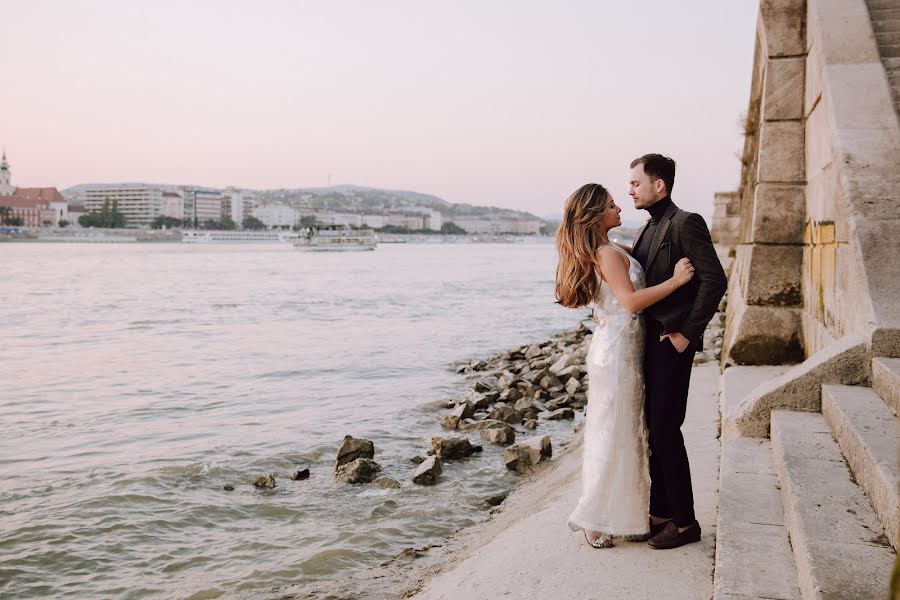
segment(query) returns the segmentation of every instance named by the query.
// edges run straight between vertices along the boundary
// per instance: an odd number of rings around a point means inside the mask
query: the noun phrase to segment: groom
[[[700,540],[701,530],[695,518],[689,463],[681,430],[685,417],[689,385],[694,353],[702,349],[704,331],[726,290],[726,277],[712,244],[710,234],[702,217],[679,209],[671,200],[676,164],[671,158],[658,154],[647,154],[632,161],[629,192],[636,208],[647,210],[651,218],[640,233],[633,250],[633,255],[645,270],[647,287],[661,283],[672,275],[676,263],[683,257],[689,258],[695,268],[695,278],[660,302],[644,310],[646,329],[644,369],[645,373],[645,413],[649,433],[651,490],[650,499],[650,546],[657,549],[674,548]]]

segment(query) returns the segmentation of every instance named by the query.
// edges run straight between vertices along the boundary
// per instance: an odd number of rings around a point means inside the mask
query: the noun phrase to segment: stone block
[[[805,59],[802,57],[772,59],[767,63],[764,87],[764,97],[762,109],[764,120],[780,120],[799,119],[803,118]]]
[[[723,361],[741,365],[778,365],[800,362],[803,358],[803,350],[801,344],[801,322],[799,309],[782,307],[748,306],[743,298],[736,294],[729,293],[726,329],[723,345],[722,357]]]
[[[791,185],[760,183],[755,190],[753,220],[751,238],[752,242],[773,243],[802,243],[806,208],[805,191],[802,185]]]
[[[799,121],[786,121],[772,122],[764,121],[760,129],[758,182],[789,183],[802,183],[805,179],[805,162],[804,149],[805,133],[803,124]]]
[[[806,58],[805,72],[804,111],[806,117],[816,108],[817,102],[822,94],[822,80],[821,70],[823,65],[821,53],[813,51],[809,51]]]
[[[793,307],[801,304],[801,282],[803,250],[802,245],[754,245],[750,252],[749,267],[743,280],[743,295],[747,304],[761,306],[782,306]]]
[[[767,57],[791,56],[802,55],[805,51],[805,30],[806,12],[803,0],[762,0],[760,4],[760,22],[762,26],[761,36]]]

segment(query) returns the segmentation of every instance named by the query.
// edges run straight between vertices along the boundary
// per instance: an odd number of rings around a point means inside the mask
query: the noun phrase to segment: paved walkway
[[[665,599],[706,600],[711,597],[715,546],[715,526],[718,495],[718,407],[719,374],[717,365],[706,364],[694,368],[686,422],[683,429],[691,462],[697,516],[703,530],[703,541],[674,550],[656,551],[641,543],[620,543],[616,548],[603,550],[589,548],[581,533],[570,532],[565,521],[580,495],[581,448],[574,448],[560,460],[553,472],[540,475],[510,497],[501,513],[466,543],[460,554],[465,556],[453,566],[434,577],[416,598],[433,600],[514,598],[519,599]]]

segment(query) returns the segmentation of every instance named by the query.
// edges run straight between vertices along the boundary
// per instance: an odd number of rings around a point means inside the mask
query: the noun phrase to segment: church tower
[[[13,194],[16,188],[11,185],[11,175],[4,148],[2,155],[2,159],[0,159],[0,196],[9,196]]]

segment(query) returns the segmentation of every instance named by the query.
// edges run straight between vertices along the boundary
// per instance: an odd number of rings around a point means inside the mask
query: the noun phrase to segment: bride
[[[621,224],[620,209],[603,186],[591,183],[580,187],[566,200],[563,219],[556,238],[559,260],[556,276],[556,293],[558,304],[574,308],[593,304],[596,326],[586,359],[588,378],[588,400],[585,422],[581,498],[568,520],[572,530],[583,530],[588,543],[595,548],[612,548],[614,539],[645,540],[649,533],[649,484],[648,447],[644,410],[643,354],[644,350],[643,309],[665,298],[693,277],[693,267],[687,258],[677,262],[672,278],[646,289],[643,269],[630,254],[630,248],[610,243],[607,232]]]

